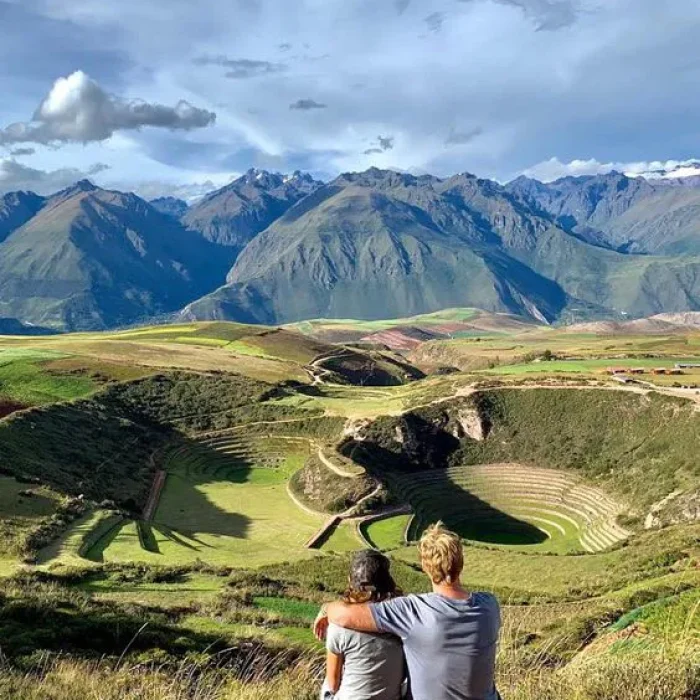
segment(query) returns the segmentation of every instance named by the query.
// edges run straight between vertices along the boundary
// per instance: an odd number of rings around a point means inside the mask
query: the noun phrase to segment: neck
[[[458,578],[455,582],[447,583],[433,584],[433,592],[448,598],[459,599],[465,599],[469,598],[471,594],[462,585]]]

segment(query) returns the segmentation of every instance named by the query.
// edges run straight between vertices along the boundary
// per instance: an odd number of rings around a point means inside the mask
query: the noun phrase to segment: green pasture
[[[46,361],[54,360],[65,357],[65,354],[54,351],[28,348],[0,347],[0,399],[5,398],[26,405],[36,405],[68,400],[88,395],[98,387],[90,377],[64,374],[48,370],[45,366]]]
[[[347,522],[343,522],[332,531],[329,538],[325,540],[321,548],[325,552],[344,552],[358,550],[363,548],[363,544],[357,535],[354,523]]]
[[[279,615],[285,618],[292,618],[304,622],[309,623],[313,622],[317,615],[319,607],[316,603],[291,598],[279,597],[268,597],[258,596],[253,598],[254,605],[259,608]]]
[[[249,342],[242,340],[236,340],[238,341],[233,341],[226,344],[226,349],[233,353],[270,359],[273,357],[260,348]]]
[[[390,550],[404,546],[404,534],[412,516],[408,515],[397,515],[368,523],[361,526],[365,538],[375,547],[381,550]]]
[[[296,557],[310,556],[304,545],[323,523],[325,518],[304,511],[288,496],[287,483],[290,475],[302,467],[307,453],[293,440],[285,444],[290,451],[271,463],[263,448],[257,452],[232,440],[232,445],[225,444],[216,449],[193,446],[178,452],[166,464],[168,476],[153,523],[127,521],[107,535],[91,552],[93,560],[110,562],[142,561],[147,563],[178,564],[200,560],[219,565],[240,566],[259,566]],[[354,542],[342,529],[332,540],[333,549],[347,550]],[[276,450],[284,444],[278,440]]]
[[[292,328],[304,333],[312,333],[321,328],[329,330],[348,330],[371,333],[399,326],[412,325],[438,325],[450,322],[466,322],[473,319],[480,314],[479,310],[467,307],[450,309],[414,316],[395,319],[365,320],[355,319],[315,319],[291,324]]]
[[[652,368],[672,368],[678,363],[689,363],[700,364],[700,357],[670,358],[660,358],[606,359],[560,360],[532,362],[502,366],[490,369],[482,370],[478,373],[498,375],[516,375],[534,373],[604,373],[608,367],[618,367],[627,369],[638,368],[643,368],[647,370],[646,375],[640,375],[641,379],[656,381],[657,377],[651,374]],[[682,382],[683,376],[672,377],[675,381]]]

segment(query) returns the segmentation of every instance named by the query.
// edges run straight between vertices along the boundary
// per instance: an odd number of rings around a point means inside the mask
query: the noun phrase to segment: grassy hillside
[[[700,451],[700,415],[691,402],[657,394],[642,395],[596,389],[506,389],[478,392],[472,396],[417,410],[395,418],[380,418],[370,425],[355,454],[377,473],[390,469],[398,470],[443,469],[449,465],[514,462],[575,472],[619,495],[641,518],[653,503],[678,490],[691,492],[698,488],[700,473],[695,455]],[[478,440],[471,437],[468,426],[479,429]],[[352,449],[353,441],[345,449]]]
[[[302,367],[342,355],[340,349],[287,330],[215,323],[134,329],[117,333],[0,340],[18,374],[9,397],[30,386],[38,405],[0,420],[0,640],[0,696],[25,700],[73,700],[77,692],[90,700],[280,698],[308,700],[317,696],[322,649],[312,638],[308,627],[322,601],[336,598],[345,589],[350,552],[365,546],[358,534],[389,553],[397,582],[407,592],[425,592],[428,582],[419,567],[416,547],[404,545],[428,522],[442,517],[466,536],[464,582],[470,589],[495,591],[504,612],[497,680],[503,696],[520,700],[687,700],[700,690],[699,525],[686,517],[700,482],[697,464],[699,414],[692,403],[668,396],[607,388],[536,388],[519,376],[534,368],[561,363],[581,363],[581,376],[605,383],[595,363],[673,363],[676,357],[694,357],[694,337],[602,337],[545,330],[452,343],[480,345],[511,363],[523,353],[568,353],[567,359],[437,375],[394,386],[353,386],[335,370],[313,379]],[[375,488],[364,467],[389,487],[392,505],[407,502],[417,511],[367,523],[351,519],[324,531],[329,518]],[[655,513],[659,523],[681,522],[645,532],[642,525],[650,505],[677,488],[685,493]],[[367,507],[387,502],[381,492]],[[304,546],[319,535],[318,549]],[[21,570],[21,558],[36,562]]]

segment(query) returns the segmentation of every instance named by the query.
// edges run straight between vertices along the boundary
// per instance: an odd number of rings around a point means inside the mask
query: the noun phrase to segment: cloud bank
[[[216,119],[215,113],[195,107],[182,99],[174,107],[111,95],[101,88],[99,84],[81,71],[76,71],[67,77],[58,79],[36,110],[30,122],[15,122],[0,130],[0,146],[24,143],[47,144],[102,142],[110,138],[118,131],[129,130],[138,130],[144,127],[155,127],[173,130],[190,130],[210,126]]]
[[[663,178],[671,179],[684,177],[690,174],[698,175],[699,159],[654,161],[616,162],[602,163],[595,159],[582,160],[578,159],[565,163],[554,157],[523,170],[522,174],[544,182],[549,182],[569,176],[574,177],[607,174],[615,171],[634,177],[644,176],[648,179]]]
[[[30,191],[43,195],[52,194],[59,190],[67,187],[84,178],[92,177],[110,169],[108,165],[101,163],[96,163],[85,170],[74,168],[62,168],[50,171],[46,171],[30,167],[11,159],[0,160],[0,194],[18,190]]]

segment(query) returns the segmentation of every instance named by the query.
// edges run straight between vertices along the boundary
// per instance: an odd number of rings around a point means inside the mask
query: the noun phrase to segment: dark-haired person
[[[330,624],[327,628],[326,642],[327,652],[326,678],[321,694],[322,700],[400,700],[405,666],[401,641],[395,635],[372,632],[355,631]],[[390,572],[390,562],[384,555],[371,550],[358,552],[353,558],[349,575],[349,585],[343,599],[343,604],[350,607],[390,600],[400,595]]]
[[[316,621],[314,627],[317,636],[323,637],[328,624],[363,632],[396,634],[403,643],[413,700],[499,700],[494,679],[496,651],[500,625],[499,603],[492,594],[466,591],[459,579],[463,568],[463,551],[460,537],[438,523],[427,530],[418,545],[423,571],[431,578],[433,593],[413,595],[359,605],[351,605],[341,602],[330,603]]]

